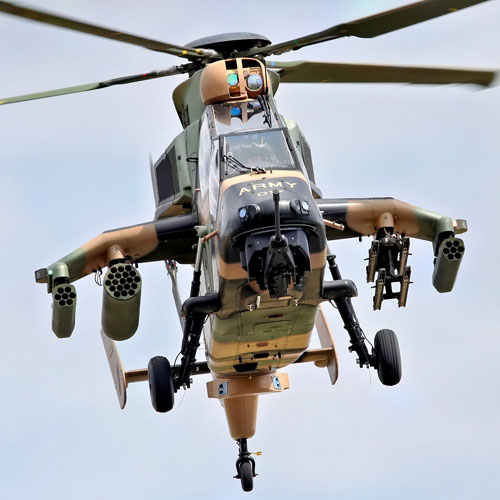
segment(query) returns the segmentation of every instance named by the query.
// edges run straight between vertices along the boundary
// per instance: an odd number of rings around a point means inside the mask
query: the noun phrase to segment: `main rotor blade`
[[[21,7],[10,2],[0,1],[0,11],[9,14],[23,18],[76,31],[94,35],[146,48],[152,50],[182,57],[192,60],[196,60],[201,58],[216,59],[222,58],[218,53],[210,49],[199,49],[175,45],[138,36],[121,32],[114,30],[54,14],[45,11],[29,8]]]
[[[116,78],[105,81],[64,88],[12,97],[3,99],[0,99],[0,105],[44,98],[82,92],[110,87],[116,85],[120,85],[169,76],[185,73],[194,67],[192,63],[179,66],[175,66],[162,70],[156,70],[146,73]]]
[[[280,54],[307,46],[343,37],[352,36],[363,38],[371,38],[453,12],[488,0],[424,0],[412,4],[346,23],[341,24],[310,35],[265,47],[252,49],[239,54],[241,56],[253,56],[259,54],[266,56]]]
[[[267,61],[267,68],[278,70],[281,83],[403,83],[426,84],[449,84],[453,83],[468,84],[474,84],[486,87],[490,85],[495,76],[495,72],[482,70],[452,69],[416,67],[355,64],[300,61],[288,62],[271,62]]]

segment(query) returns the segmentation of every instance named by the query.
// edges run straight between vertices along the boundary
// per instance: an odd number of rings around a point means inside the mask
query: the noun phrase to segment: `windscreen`
[[[224,170],[227,176],[232,176],[255,171],[269,171],[277,169],[295,169],[293,162],[283,131],[274,129],[276,130],[265,130],[261,132],[247,133],[242,133],[225,136],[224,160],[226,165]]]

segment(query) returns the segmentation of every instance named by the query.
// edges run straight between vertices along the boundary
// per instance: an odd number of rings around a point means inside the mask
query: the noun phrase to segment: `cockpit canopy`
[[[246,174],[254,175],[270,173],[275,170],[298,170],[307,178],[306,170],[301,156],[296,149],[284,120],[278,113],[271,96],[258,96],[253,99],[242,99],[208,105],[200,121],[198,159],[199,185],[201,194],[199,206],[208,208],[211,216],[216,217],[220,183],[229,178]]]
[[[209,106],[208,115],[213,124],[212,137],[219,139],[221,171],[221,178],[229,177],[246,173],[261,173],[275,169],[291,169],[300,168],[292,155],[290,144],[285,134],[285,129],[278,114],[272,109],[268,98],[259,97],[253,100],[220,103]]]

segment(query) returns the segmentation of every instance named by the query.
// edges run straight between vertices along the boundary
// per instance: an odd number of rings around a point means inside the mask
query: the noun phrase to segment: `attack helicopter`
[[[343,279],[326,241],[374,236],[368,257],[367,282],[375,282],[374,309],[380,309],[384,300],[396,299],[400,307],[406,306],[411,273],[408,263],[410,237],[432,241],[434,257],[433,285],[440,292],[451,292],[465,251],[464,241],[456,236],[466,231],[466,221],[440,215],[391,198],[325,199],[316,185],[309,146],[298,125],[279,114],[274,97],[280,83],[309,82],[374,81],[425,83],[469,83],[486,86],[491,83],[493,72],[389,67],[306,62],[280,63],[265,58],[312,44],[347,36],[372,37],[480,2],[425,1],[328,29],[319,33],[274,45],[265,37],[250,33],[235,33],[199,39],[181,47],[122,33],[0,1],[0,11],[185,57],[189,63],[164,70],[91,84],[1,100],[2,104],[91,90],[186,72],[190,78],[176,88],[172,99],[184,129],[151,167],[156,206],[155,221],[105,232],[55,263],[36,272],[36,281],[47,285],[53,304],[52,330],[60,338],[70,337],[75,324],[76,292],[73,282],[92,273],[103,278],[102,336],[122,409],[126,402],[127,384],[148,380],[153,407],[159,412],[171,411],[176,393],[182,388],[189,388],[195,374],[211,373],[214,379],[207,384],[208,396],[223,401],[230,431],[240,448],[236,469],[244,491],[252,490],[256,464],[248,452],[247,439],[254,435],[258,395],[289,389],[288,377],[280,369],[290,364],[308,361],[327,368],[332,384],[337,380],[337,362],[334,343],[319,304],[329,300],[337,306],[360,367],[374,367],[383,385],[396,385],[402,377],[397,337],[390,329],[377,332],[371,351],[351,303],[357,292],[353,281]],[[132,337],[138,328],[142,279],[137,265],[153,261],[164,261],[173,286],[173,292],[183,330],[180,363],[173,366],[162,356],[152,357],[146,370],[123,370],[115,343]],[[194,265],[190,297],[182,303],[177,286],[177,263]],[[308,349],[314,324],[320,336],[321,349]],[[206,362],[196,362],[201,336],[205,336]],[[325,270],[331,274],[331,280],[324,280]]]

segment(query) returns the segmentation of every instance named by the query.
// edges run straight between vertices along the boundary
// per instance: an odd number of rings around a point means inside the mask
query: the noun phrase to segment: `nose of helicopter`
[[[300,289],[304,274],[311,269],[310,253],[322,252],[326,245],[326,238],[321,215],[313,198],[307,181],[300,174],[291,175],[284,172],[280,174],[268,174],[257,176],[247,176],[242,181],[225,188],[221,194],[218,222],[221,257],[226,263],[239,263],[248,274],[249,281],[256,280],[262,290],[268,290],[271,296],[277,298],[287,295],[287,290],[291,284]]]
[[[218,218],[220,235],[226,234],[232,238],[237,238],[238,234],[268,228],[273,228],[275,224],[275,212],[278,207],[282,227],[301,225],[309,226],[317,231],[323,226],[321,215],[312,196],[310,187],[302,174],[287,172],[283,171],[258,175],[245,175],[233,182],[223,183],[221,189]],[[279,193],[279,202],[276,206],[273,198],[275,192]]]

